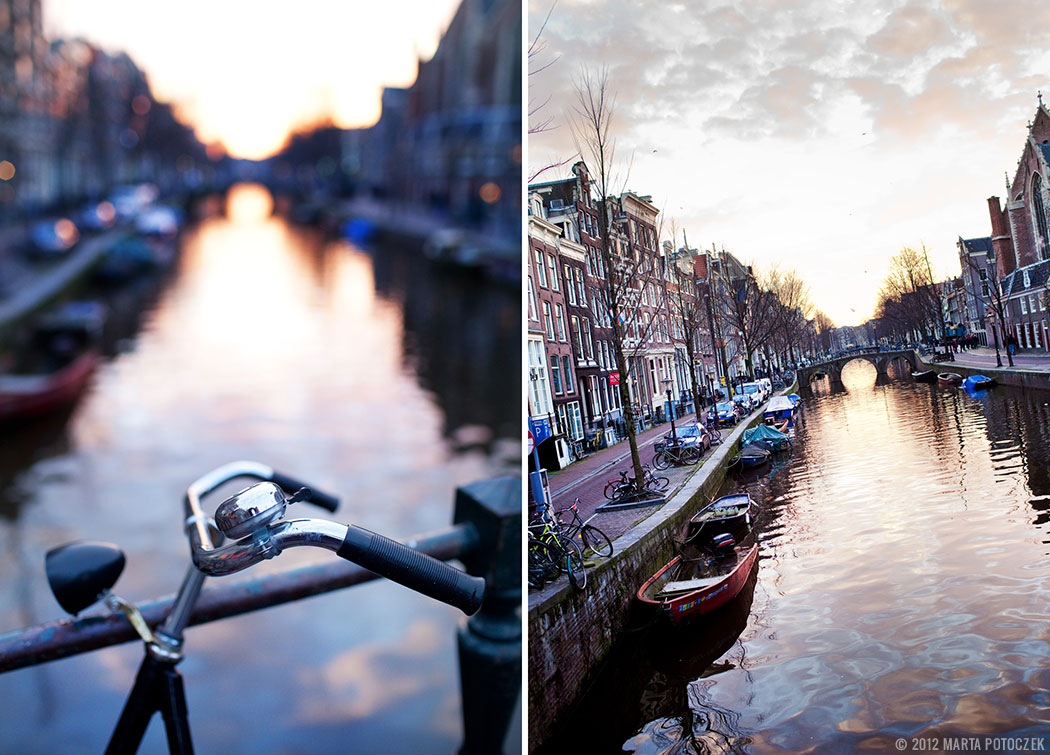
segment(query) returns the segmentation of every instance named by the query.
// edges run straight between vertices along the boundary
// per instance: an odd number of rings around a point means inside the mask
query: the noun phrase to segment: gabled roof
[[[979,252],[989,254],[993,253],[992,240],[990,236],[970,239],[961,239],[963,243],[969,253]]]
[[[1003,295],[1007,297],[1042,288],[1050,276],[1050,260],[1044,260],[1016,270],[1004,277],[1002,281]],[[1028,272],[1029,286],[1024,286],[1024,272]]]

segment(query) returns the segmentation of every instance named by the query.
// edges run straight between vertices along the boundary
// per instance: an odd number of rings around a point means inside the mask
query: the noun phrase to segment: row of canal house
[[[1004,338],[1013,341],[1018,349],[1042,353],[1050,352],[1050,313],[1047,308],[1047,300],[1050,295],[1050,226],[1050,115],[1040,96],[1035,117],[1029,124],[1023,151],[1012,180],[1007,181],[1007,197],[1004,204],[996,195],[987,199],[993,235],[981,238],[957,240],[966,302],[966,324],[982,343],[988,346],[1004,346]],[[1005,320],[1001,328],[997,314],[997,298],[1003,305]]]
[[[677,415],[695,409],[691,372],[694,368],[702,396],[710,395],[724,380],[727,369],[730,384],[744,368],[739,340],[717,325],[725,320],[715,286],[729,285],[718,272],[747,270],[724,250],[721,255],[660,244],[659,211],[650,198],[630,191],[602,202],[595,198],[585,163],[574,164],[570,178],[530,185],[528,198],[527,363],[529,422],[542,468],[559,469],[574,460],[571,441],[583,441],[587,448],[601,447],[624,439],[624,415],[619,390],[620,374],[615,362],[611,316],[602,294],[606,277],[600,249],[600,213],[606,213],[613,259],[636,261],[636,268],[648,273],[637,277],[629,320],[625,318],[625,353],[632,366],[626,379],[632,403],[645,424],[666,419],[668,393]],[[706,320],[695,328],[684,322],[681,302],[709,304]],[[692,337],[694,359],[691,365],[685,346],[686,337]]]

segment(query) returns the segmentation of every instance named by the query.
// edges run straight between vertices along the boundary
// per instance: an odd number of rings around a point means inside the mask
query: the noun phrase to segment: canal
[[[793,450],[767,473],[738,482],[759,503],[760,564],[738,600],[687,631],[670,632],[640,613],[619,641],[596,684],[543,751],[633,752],[638,753],[895,751],[898,737],[1045,736],[1050,726],[1050,475],[1050,396],[998,388],[985,395],[913,382],[904,372],[877,386],[874,367],[856,360],[843,371],[844,390],[831,391],[825,380],[806,399]]]
[[[114,592],[137,603],[176,592],[188,562],[181,501],[187,483],[214,467],[236,459],[257,459],[341,496],[341,510],[333,516],[400,539],[450,525],[456,486],[520,469],[520,290],[431,265],[414,251],[395,248],[362,249],[283,219],[261,186],[238,185],[222,200],[206,203],[182,235],[174,267],[167,275],[105,293],[111,309],[106,360],[88,392],[69,413],[10,430],[0,442],[0,633],[63,617],[44,579],[44,553],[55,545],[80,538],[116,542],[127,552],[127,567]],[[461,613],[390,583],[372,583],[188,630],[183,664],[191,726],[199,752],[453,752],[462,741],[455,633]],[[129,644],[0,675],[0,752],[100,752],[109,738],[142,657],[141,643]],[[335,554],[303,547],[228,580],[330,560]],[[142,752],[167,752],[159,716],[149,729]],[[304,507],[296,516],[330,516]]]

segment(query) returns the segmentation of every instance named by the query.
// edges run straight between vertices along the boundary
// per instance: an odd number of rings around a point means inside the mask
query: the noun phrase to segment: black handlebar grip
[[[458,608],[468,615],[474,614],[479,608],[484,597],[485,583],[483,578],[471,576],[443,562],[369,530],[349,524],[344,541],[336,553],[341,557],[358,564],[373,572],[423,594]]]
[[[338,497],[323,493],[313,486],[274,470],[270,480],[289,493],[305,487],[310,489],[310,497],[306,501],[334,513],[338,509],[339,503]]]

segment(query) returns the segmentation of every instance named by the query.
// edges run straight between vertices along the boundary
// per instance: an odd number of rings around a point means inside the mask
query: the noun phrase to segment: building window
[[[550,286],[553,291],[560,291],[556,259],[553,254],[548,254],[548,263],[550,274]]]
[[[544,301],[543,303],[545,330],[547,335],[548,341],[555,341],[555,334],[552,314],[550,302]]]
[[[528,276],[527,289],[528,287],[528,295],[529,321],[536,321],[538,316],[536,308],[535,299],[532,283],[531,276]]]
[[[1023,296],[1020,299],[1020,313],[1023,315],[1028,314],[1027,297]]]
[[[565,324],[564,310],[561,304],[556,304],[555,307],[558,339],[563,342],[567,341],[566,322]]]
[[[1038,235],[1041,241],[1040,247],[1044,260],[1047,256],[1047,246],[1050,245],[1050,235],[1048,231],[1046,212],[1043,202],[1042,189],[1042,178],[1037,172],[1033,177],[1032,190],[1032,199],[1033,211],[1036,221]]]
[[[572,268],[568,265],[564,265],[564,273],[569,301],[571,305],[576,306],[577,304],[576,290],[573,284],[574,279]]]
[[[562,394],[562,390],[561,375],[559,357],[555,355],[550,356],[551,374],[552,388],[554,393],[558,395]]]
[[[571,367],[569,356],[562,356],[562,362],[564,375],[565,391],[567,393],[572,393],[575,389],[573,375],[573,371]]]
[[[547,284],[546,273],[543,253],[538,249],[534,249],[534,255],[537,271],[538,283],[541,288],[546,288]]]
[[[530,339],[528,343],[529,349],[529,355],[530,391],[536,416],[549,415],[552,409],[549,399],[549,394],[546,383],[547,380],[543,346],[541,341]]]

